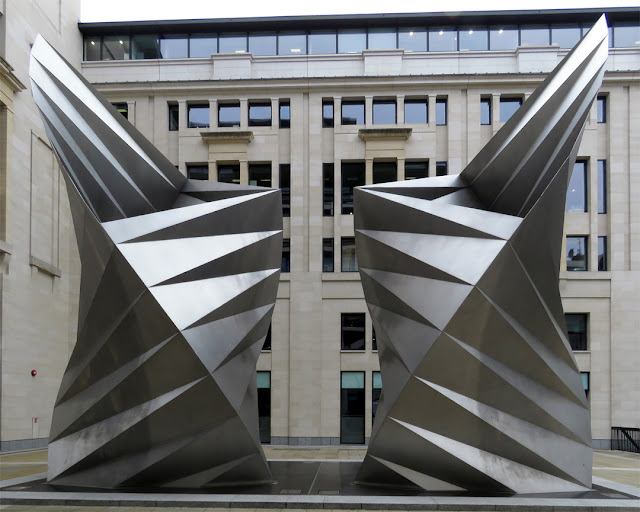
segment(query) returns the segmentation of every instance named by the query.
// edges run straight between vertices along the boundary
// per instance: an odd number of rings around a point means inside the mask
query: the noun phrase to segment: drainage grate
[[[284,489],[280,491],[280,494],[287,494],[294,495],[301,494],[301,490],[289,489]]]
[[[318,493],[320,495],[338,495],[340,494],[339,491],[335,490],[319,490]]]

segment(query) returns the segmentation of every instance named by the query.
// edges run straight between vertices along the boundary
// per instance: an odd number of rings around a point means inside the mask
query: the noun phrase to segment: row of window
[[[588,245],[588,236],[567,236],[566,241],[566,266],[568,271],[589,271]],[[608,245],[606,236],[598,236],[598,252],[597,271],[608,271]]]
[[[398,48],[413,52],[446,52],[464,50],[478,51],[495,50],[514,50],[519,46],[537,46],[558,45],[562,48],[572,48],[589,29],[591,25],[543,25],[515,26],[443,26],[435,27],[348,29],[320,31],[240,33],[164,34],[120,34],[84,37],[84,61],[109,60],[192,58],[205,58],[217,53],[250,53],[254,56],[336,54],[359,53],[366,49],[393,49]],[[610,27],[609,47],[637,47],[640,43],[640,23],[618,23]]]
[[[272,105],[270,101],[250,101],[248,105],[248,125],[254,127],[272,127]],[[240,127],[241,121],[241,115],[240,102],[218,103],[217,122],[218,127]],[[210,105],[194,103],[187,106],[187,128],[210,128]],[[290,128],[290,105],[289,100],[279,100],[278,110],[279,114],[278,128]],[[169,104],[169,131],[179,131],[179,106],[175,104]]]

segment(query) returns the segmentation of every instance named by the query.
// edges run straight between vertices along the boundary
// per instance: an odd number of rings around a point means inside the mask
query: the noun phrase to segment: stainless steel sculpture
[[[588,404],[568,340],[558,286],[566,191],[587,116],[602,80],[608,51],[607,28],[604,16],[495,136],[461,174],[362,187],[355,190],[355,222],[357,253],[363,287],[376,332],[384,388],[366,457],[356,481],[377,484],[415,484],[427,490],[473,490],[526,493],[583,490],[591,486],[592,455]]]
[[[49,482],[64,485],[102,487],[159,485],[177,487],[266,482],[272,478],[259,441],[255,365],[269,327],[279,279],[282,238],[281,196],[279,190],[188,180],[54,50],[39,36],[32,49],[30,74],[33,94],[64,172],[82,264],[77,342],[65,373],[54,409],[49,446]]]

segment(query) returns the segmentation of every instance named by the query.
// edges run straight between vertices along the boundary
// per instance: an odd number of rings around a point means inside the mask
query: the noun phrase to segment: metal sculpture
[[[602,80],[608,52],[607,28],[604,16],[474,159],[461,174],[360,187],[355,190],[355,234],[362,285],[375,328],[384,387],[365,460],[356,481],[373,484],[415,484],[427,490],[472,490],[526,493],[583,490],[591,486],[592,453],[588,404],[566,331],[558,286],[566,191],[588,113]]]
[[[49,443],[49,482],[61,485],[101,487],[140,486],[196,487],[271,481],[271,475],[259,441],[255,365],[268,331],[279,279],[282,239],[281,195],[277,189],[188,180],[40,36],[32,48],[30,73],[33,95],[62,168],[67,187],[82,266],[77,342],[66,369],[55,405]]]

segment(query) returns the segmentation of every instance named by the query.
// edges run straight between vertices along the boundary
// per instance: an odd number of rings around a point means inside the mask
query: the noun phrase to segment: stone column
[[[209,101],[209,106],[210,110],[209,117],[209,124],[210,128],[213,128],[218,126],[218,117],[217,113],[218,107],[218,103],[216,99],[214,99]]]
[[[239,161],[240,171],[240,184],[243,185],[248,185],[249,181],[248,164],[248,160],[241,160]]]
[[[240,99],[240,126],[241,130],[248,130],[248,99]]]
[[[404,110],[404,102],[405,96],[403,95],[399,95],[397,96],[396,107],[396,121],[398,125],[402,125],[405,123]]]
[[[365,184],[368,185],[373,184],[373,158],[366,158],[365,161]]]
[[[398,157],[397,160],[397,180],[402,182],[405,178],[405,158],[403,157]]]

